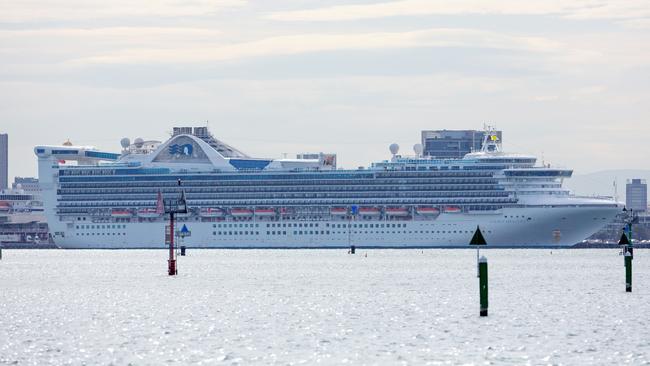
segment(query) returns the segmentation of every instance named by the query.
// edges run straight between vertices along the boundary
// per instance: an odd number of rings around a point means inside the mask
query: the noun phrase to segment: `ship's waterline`
[[[165,143],[139,141],[132,145],[124,142],[122,154],[100,152],[91,147],[59,146],[39,146],[34,148],[39,160],[39,172],[50,230],[56,245],[66,248],[156,248],[165,246],[165,223],[163,201],[185,192],[190,212],[177,219],[192,232],[183,244],[195,247],[340,247],[349,245],[383,247],[414,247],[465,246],[479,225],[489,243],[496,246],[562,246],[575,244],[610,222],[623,207],[612,200],[574,197],[562,186],[563,180],[571,176],[572,170],[535,166],[536,157],[502,152],[498,139],[492,131],[486,131],[483,151],[468,154],[462,159],[439,159],[400,156],[392,145],[393,157],[364,169],[352,170],[337,169],[335,154],[302,155],[303,159],[255,159],[213,137],[204,128],[180,129]],[[78,164],[62,163],[74,159]]]

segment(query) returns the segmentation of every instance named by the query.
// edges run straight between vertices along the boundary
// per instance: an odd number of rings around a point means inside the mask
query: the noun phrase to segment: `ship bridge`
[[[69,143],[60,146],[48,145],[35,146],[34,150],[35,154],[42,159],[50,159],[53,161],[61,162],[68,161],[76,161],[80,164],[91,164],[103,161],[116,161],[120,158],[120,154],[101,151],[92,146],[75,146]]]

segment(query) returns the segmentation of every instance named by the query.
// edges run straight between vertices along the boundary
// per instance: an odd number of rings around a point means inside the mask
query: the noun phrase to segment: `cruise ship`
[[[177,226],[187,233],[179,243],[188,247],[233,248],[380,247],[466,247],[478,226],[490,246],[567,246],[576,244],[609,223],[624,207],[611,199],[576,197],[563,187],[563,181],[571,177],[573,171],[537,163],[537,157],[504,152],[495,132],[487,129],[481,151],[472,152],[459,159],[438,159],[421,156],[421,146],[416,146],[415,156],[401,156],[397,144],[390,145],[391,158],[356,169],[337,169],[336,154],[303,154],[294,159],[267,159],[253,158],[213,136],[206,127],[176,127],[167,142],[122,139],[122,153],[104,152],[90,146],[35,146],[46,216],[53,242],[61,248],[165,248],[168,219],[161,208],[161,201],[178,198],[184,191],[189,211],[177,217]]]

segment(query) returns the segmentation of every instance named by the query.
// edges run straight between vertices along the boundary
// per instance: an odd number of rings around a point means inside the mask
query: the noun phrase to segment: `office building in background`
[[[647,192],[647,185],[645,180],[639,179],[632,179],[628,181],[626,187],[626,207],[635,211],[639,212],[643,212],[647,211],[648,207]]]
[[[0,190],[8,189],[8,134],[0,134]]]

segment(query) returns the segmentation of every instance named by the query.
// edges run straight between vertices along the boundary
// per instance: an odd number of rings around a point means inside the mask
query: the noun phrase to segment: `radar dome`
[[[423,152],[423,148],[422,144],[418,144],[420,143],[413,145],[413,149],[415,153],[417,156],[421,156]]]
[[[394,143],[389,146],[389,151],[390,149],[391,154],[396,155],[399,151],[399,145],[395,143]]]
[[[120,140],[121,147],[125,149],[129,147],[131,143],[130,144],[130,139],[125,137]]]
[[[135,144],[136,148],[142,148],[144,143],[144,140],[141,138],[136,138],[134,141],[134,146]]]

